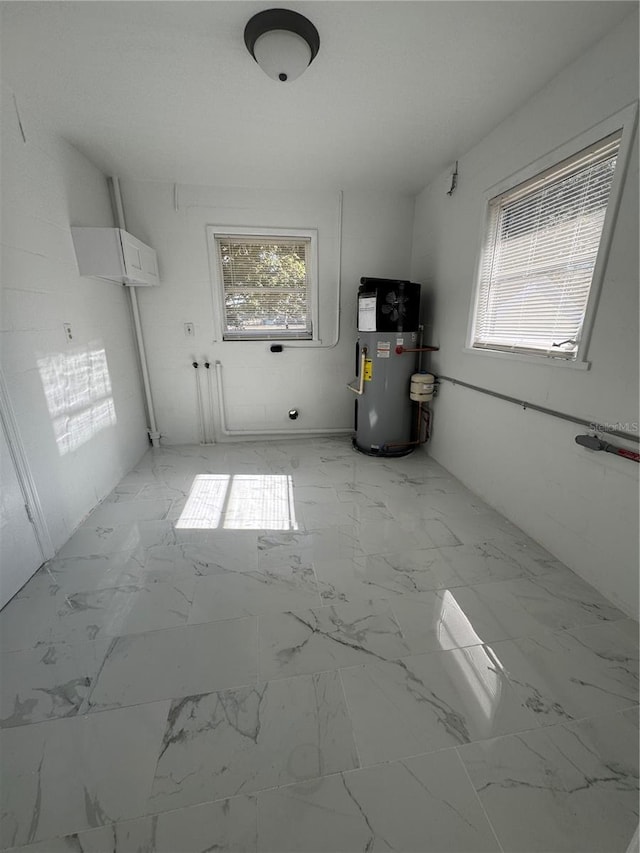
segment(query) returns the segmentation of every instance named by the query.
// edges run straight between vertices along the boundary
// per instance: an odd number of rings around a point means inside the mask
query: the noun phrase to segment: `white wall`
[[[637,138],[632,153],[588,355],[592,369],[584,372],[546,363],[534,364],[463,352],[483,216],[484,191],[638,99],[638,22],[635,14],[560,74],[551,83],[459,161],[459,185],[454,195],[448,198],[449,176],[442,174],[416,200],[411,278],[428,283],[431,336],[441,349],[430,361],[436,372],[597,422],[621,422],[627,431],[637,431],[638,411],[638,159]],[[558,557],[631,614],[638,614],[638,500],[637,465],[609,454],[588,452],[574,444],[574,436],[587,430],[444,382],[435,407],[435,425],[430,454]]]
[[[113,222],[105,177],[79,152],[41,126],[23,99],[17,98],[27,142],[23,142],[11,91],[2,87],[2,293],[1,336],[2,366],[20,431],[54,547],[58,550],[88,513],[138,460],[148,446],[127,297],[123,286],[78,276],[70,225],[111,226]],[[62,324],[70,322],[74,340],[67,343]]]
[[[173,184],[121,181],[127,229],[158,250],[161,286],[140,292],[140,307],[158,426],[164,444],[199,442],[193,360],[223,363],[227,427],[236,430],[297,430],[352,429],[353,397],[345,385],[354,378],[355,306],[360,276],[406,277],[409,272],[413,201],[410,197],[346,192],[343,199],[341,264],[339,233],[339,195],[338,190],[279,191],[188,186],[177,187],[177,205]],[[305,342],[291,343],[281,354],[270,353],[270,342],[213,342],[216,333],[206,234],[206,225],[318,228],[320,337],[325,346],[336,341],[337,286],[341,282],[340,337],[338,346],[310,347]],[[222,434],[217,402],[215,376],[211,376],[216,440],[230,440]],[[185,322],[195,323],[195,338],[184,337]],[[301,417],[293,423],[288,417],[289,408],[298,408]],[[202,370],[203,397],[208,411],[205,376]]]

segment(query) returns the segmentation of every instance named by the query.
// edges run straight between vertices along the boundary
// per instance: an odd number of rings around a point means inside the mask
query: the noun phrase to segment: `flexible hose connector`
[[[575,437],[575,442],[580,445],[594,451],[604,451],[640,463],[640,453],[608,443],[600,439],[596,436],[586,435],[580,435]]]

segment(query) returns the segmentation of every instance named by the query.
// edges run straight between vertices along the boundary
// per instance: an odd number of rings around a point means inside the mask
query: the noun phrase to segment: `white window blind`
[[[242,339],[279,339],[283,338],[312,339],[311,290],[309,279],[309,260],[310,238],[302,237],[216,235],[216,245],[223,291],[224,326],[223,335],[225,340]]]
[[[613,134],[546,171],[494,198],[489,203],[489,220],[485,240],[473,329],[472,346],[476,348],[553,356],[572,360],[576,357],[611,189],[622,131]]]

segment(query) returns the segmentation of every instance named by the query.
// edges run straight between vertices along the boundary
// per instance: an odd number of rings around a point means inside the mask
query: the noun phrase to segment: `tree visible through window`
[[[312,337],[310,270],[311,237],[298,237],[227,235],[216,234],[215,241],[223,293],[224,322],[223,331],[224,339],[270,339],[285,338],[308,339]]]

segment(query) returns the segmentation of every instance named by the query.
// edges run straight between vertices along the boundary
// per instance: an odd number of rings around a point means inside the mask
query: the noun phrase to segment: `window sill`
[[[280,344],[303,343],[309,344],[314,342],[315,338],[309,337],[279,336],[275,335],[271,337],[250,337],[234,336],[230,337],[224,336],[220,339],[224,343],[234,342],[251,343],[276,343]]]
[[[583,360],[569,361],[564,359],[515,353],[481,349],[468,347],[464,347],[463,352],[468,354],[491,357],[509,361],[516,361],[538,366],[568,368],[574,370],[590,370],[591,363]]]

